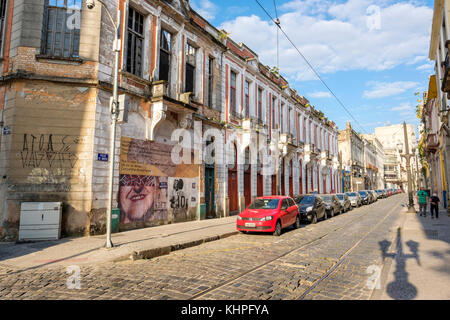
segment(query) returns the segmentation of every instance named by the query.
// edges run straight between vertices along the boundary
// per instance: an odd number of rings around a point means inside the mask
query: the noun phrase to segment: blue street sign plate
[[[107,162],[108,160],[108,154],[98,153],[98,161],[100,161]]]

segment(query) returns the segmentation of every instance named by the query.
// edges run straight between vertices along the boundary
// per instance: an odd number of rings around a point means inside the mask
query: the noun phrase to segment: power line
[[[326,83],[304,55],[302,53],[294,43],[289,37],[280,25],[279,20],[275,21],[268,11],[266,10],[258,0],[255,0],[256,2],[271,20],[278,28],[284,35],[286,38],[292,45],[304,60],[317,77],[327,89],[333,96],[340,105],[360,127],[366,134],[368,134],[366,130],[364,128],[345,106],[342,102]]]

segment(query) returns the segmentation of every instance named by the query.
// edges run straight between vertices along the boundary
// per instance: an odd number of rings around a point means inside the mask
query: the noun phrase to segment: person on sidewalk
[[[426,217],[426,211],[428,200],[428,193],[423,189],[425,188],[421,188],[417,193],[417,200],[418,200],[420,216],[422,216]]]
[[[436,219],[438,219],[439,211],[439,204],[440,200],[436,193],[433,193],[432,197],[430,199],[430,206],[431,216],[432,220],[434,218],[433,213],[435,212]]]

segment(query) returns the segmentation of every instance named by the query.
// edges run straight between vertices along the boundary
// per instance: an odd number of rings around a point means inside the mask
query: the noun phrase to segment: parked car
[[[256,199],[242,212],[237,217],[237,230],[243,232],[271,232],[276,236],[280,236],[282,229],[292,225],[296,228],[300,227],[300,217],[298,208],[293,199],[286,196],[269,196],[267,197],[260,197]]]
[[[343,209],[343,212],[347,212],[351,210],[352,210],[352,205],[351,200],[350,200],[348,195],[346,194],[336,194],[336,195],[340,202]]]
[[[318,219],[326,219],[326,210],[325,205],[322,199],[319,195],[315,194],[309,195],[298,195],[294,196],[294,200],[299,208],[300,215],[302,220],[307,221],[313,224],[317,223]]]
[[[376,192],[373,190],[368,190],[368,192],[370,192],[372,196],[372,202],[376,202],[378,200],[378,196]]]
[[[377,194],[379,199],[381,199],[385,198],[385,194],[383,190],[375,190],[376,194]]]
[[[335,194],[325,194],[321,195],[321,197],[324,201],[327,213],[327,217],[334,217],[334,215],[340,214],[344,211],[343,210],[342,206],[339,200]]]
[[[362,200],[360,194],[357,192],[347,192],[346,195],[348,196],[351,203],[352,207],[358,207],[362,206]]]
[[[361,197],[361,201],[363,205],[367,205],[371,203],[371,198],[370,194],[366,191],[358,191],[358,192]]]

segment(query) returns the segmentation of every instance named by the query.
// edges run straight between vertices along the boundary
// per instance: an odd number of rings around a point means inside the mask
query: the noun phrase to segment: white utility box
[[[19,231],[19,240],[55,240],[60,238],[61,230],[61,218],[62,206],[61,202],[23,202],[21,205],[20,224]]]

